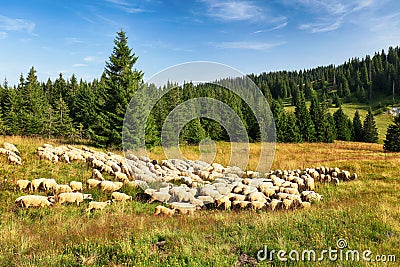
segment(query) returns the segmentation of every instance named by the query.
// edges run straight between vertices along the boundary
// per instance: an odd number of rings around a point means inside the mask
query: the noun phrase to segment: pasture
[[[272,250],[314,250],[319,253],[325,249],[334,248],[339,238],[346,239],[349,249],[370,250],[372,258],[379,254],[396,256],[397,264],[400,260],[400,209],[398,204],[400,199],[400,153],[384,153],[381,144],[371,144],[347,142],[336,142],[332,144],[307,143],[299,144],[277,144],[275,158],[271,169],[301,169],[320,166],[337,167],[358,173],[358,181],[341,182],[340,186],[316,184],[316,191],[324,196],[324,200],[307,210],[281,211],[242,211],[202,210],[190,216],[157,217],[153,215],[156,204],[143,203],[136,201],[111,206],[100,212],[86,213],[87,204],[61,206],[57,204],[50,208],[32,209],[27,210],[15,207],[14,200],[23,193],[15,190],[15,181],[19,179],[32,179],[40,177],[52,177],[62,184],[73,180],[85,182],[91,175],[91,170],[85,163],[75,162],[68,164],[60,162],[54,163],[40,159],[34,151],[44,143],[60,145],[62,141],[36,138],[10,137],[0,137],[0,144],[6,141],[15,144],[21,152],[22,165],[9,165],[5,157],[0,157],[0,265],[5,266],[251,266],[272,266],[285,266],[278,259],[255,262],[257,252],[266,246]],[[322,262],[290,262],[299,266],[371,266],[367,261],[331,261],[326,257]],[[216,162],[226,165],[228,161],[229,144],[219,142]],[[260,144],[251,144],[251,161],[248,169],[254,168]],[[195,159],[199,156],[197,147],[182,147],[187,158]],[[109,195],[92,189],[91,193],[96,200],[103,201],[109,199]],[[150,152],[150,158],[163,159],[160,148]],[[125,193],[135,195],[140,189],[123,189]],[[397,266],[396,263],[373,263],[377,266]]]

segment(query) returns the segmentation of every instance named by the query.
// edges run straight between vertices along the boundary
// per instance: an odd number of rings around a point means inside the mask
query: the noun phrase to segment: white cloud
[[[5,39],[7,36],[7,32],[0,32],[0,40],[3,39]]]
[[[240,41],[238,42],[224,42],[213,44],[218,48],[231,49],[235,49],[256,50],[269,50],[275,47],[280,46],[285,44],[285,42],[270,43],[262,42],[252,42]]]
[[[149,11],[141,8],[134,7],[131,3],[123,0],[106,0],[104,1],[114,5],[115,7],[120,9],[127,13],[132,14],[144,12],[148,12]]]
[[[85,42],[75,37],[67,37],[63,39],[65,40],[65,41],[69,43],[76,44],[80,44],[85,43]]]
[[[210,16],[223,21],[232,21],[255,20],[260,20],[264,18],[263,11],[261,8],[250,2],[246,1],[231,0],[229,1],[205,0],[201,1],[206,3],[208,7],[207,14]]]
[[[92,62],[96,60],[96,58],[92,56],[86,56],[85,58],[84,56],[84,61],[88,62]]]
[[[267,29],[262,30],[258,30],[252,33],[255,34],[267,32],[278,30],[283,28],[287,26],[288,24],[287,20],[286,22],[284,22],[274,27]]]
[[[32,33],[35,27],[35,23],[32,22],[27,20],[15,18],[11,18],[6,16],[0,15],[0,29],[4,30],[5,31],[20,31],[25,32]]]
[[[88,64],[77,63],[75,64],[73,64],[72,67],[86,67],[87,65]]]
[[[299,26],[299,29],[302,30],[308,30],[312,33],[319,33],[331,31],[338,29],[342,24],[343,22],[343,16],[335,21],[327,22],[312,23],[308,24],[303,24]]]
[[[369,8],[374,5],[376,0],[358,0],[354,1],[342,0],[295,0],[293,1],[285,0],[286,5],[296,5],[306,10],[306,13],[309,13],[309,22],[300,25],[299,30],[306,30],[312,33],[320,33],[332,31],[339,29],[343,24],[349,20],[350,15],[365,9]]]

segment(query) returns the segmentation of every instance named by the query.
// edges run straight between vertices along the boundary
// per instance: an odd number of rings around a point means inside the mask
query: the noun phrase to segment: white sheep
[[[66,193],[71,192],[73,191],[71,187],[69,185],[65,184],[59,184],[55,186],[56,195],[57,195],[61,193]]]
[[[117,172],[114,172],[115,178],[117,180],[123,182],[129,181],[128,176],[126,174],[119,171],[115,171]]]
[[[292,207],[294,200],[290,199],[284,199],[282,203],[284,208],[287,210]]]
[[[278,208],[279,208],[282,203],[282,201],[280,200],[274,199],[273,198],[269,204],[269,206],[271,209],[273,211]]]
[[[193,215],[196,210],[201,208],[195,205],[187,203],[174,202],[169,204],[172,209],[174,209],[180,214],[186,214]]]
[[[29,189],[29,187],[31,182],[32,181],[21,179],[16,181],[16,185],[17,189],[22,190],[20,191],[25,190]]]
[[[219,206],[223,205],[224,210],[229,210],[231,206],[231,202],[228,195],[224,195],[216,199],[217,207],[221,207]]]
[[[17,149],[15,145],[7,142],[4,142],[3,145],[4,149],[11,151],[19,155],[20,153],[18,149]]]
[[[22,165],[21,161],[18,159],[20,158],[18,158],[13,155],[8,155],[8,160],[10,164],[13,164]]]
[[[113,192],[111,196],[113,202],[114,200],[114,202],[119,201],[124,202],[128,200],[132,200],[132,196],[130,196],[124,193],[118,192]]]
[[[33,179],[31,182],[31,191],[35,191],[39,190],[39,189],[42,185],[42,184],[45,179],[46,178],[36,178],[38,179]]]
[[[122,188],[123,184],[120,182],[115,182],[109,181],[105,180],[107,181],[103,181],[100,183],[100,187],[103,192],[107,191],[108,192],[118,191],[118,190]]]
[[[48,179],[44,179],[44,181],[42,183],[43,189],[46,191],[55,190],[57,185],[57,181],[56,183],[55,179],[51,178],[46,178]]]
[[[251,201],[250,203],[251,207],[255,210],[261,210],[266,208],[266,204],[264,202],[258,201]]]
[[[249,201],[234,200],[233,202],[232,200],[232,207],[237,208],[244,209],[248,207],[250,203]]]
[[[92,194],[83,194],[79,192],[71,192],[67,193],[61,193],[57,196],[58,202],[59,204],[70,203],[76,203],[77,205],[77,206],[86,199],[92,200],[93,199],[91,195]]]
[[[264,194],[264,193],[257,191],[258,192],[249,193],[251,194],[247,195],[247,200],[251,202],[255,201],[265,203],[267,202],[267,198]]]
[[[172,196],[168,193],[162,192],[153,192],[149,201],[149,203],[154,203],[152,202],[156,201],[164,203],[167,203],[171,197]]]
[[[89,189],[97,187],[103,182],[95,179],[91,179],[91,178],[87,180],[86,183],[86,184],[88,188]]]
[[[53,203],[49,201],[49,197],[36,195],[25,195],[27,196],[22,196],[17,198],[15,201],[16,204],[26,208],[33,207],[40,207],[51,206],[52,204]]]
[[[107,205],[111,205],[111,200],[109,200],[105,202],[101,202],[93,201],[89,202],[89,205],[87,209],[86,208],[86,212],[91,212],[93,210],[103,210]]]
[[[300,207],[303,209],[309,209],[311,207],[311,203],[306,201],[302,201],[301,203],[300,201]]]
[[[175,209],[170,209],[166,207],[160,205],[156,207],[155,206],[155,211],[154,215],[160,215],[160,214],[168,216],[173,216],[175,212]]]
[[[83,187],[82,182],[75,181],[71,181],[70,184],[69,184],[73,192],[74,191],[80,191],[80,193],[83,189]]]

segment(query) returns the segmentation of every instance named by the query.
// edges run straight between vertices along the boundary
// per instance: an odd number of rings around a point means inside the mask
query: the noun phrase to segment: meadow
[[[7,266],[254,266],[284,266],[288,265],[307,266],[397,266],[400,259],[400,209],[398,204],[400,199],[400,153],[383,153],[382,145],[350,142],[286,144],[277,144],[272,169],[300,169],[319,166],[338,167],[358,174],[358,181],[342,182],[339,186],[318,184],[316,191],[323,195],[324,200],[314,205],[308,210],[280,211],[271,212],[202,210],[191,216],[158,217],[153,215],[155,205],[136,201],[113,205],[102,211],[89,214],[85,212],[87,204],[77,207],[73,205],[62,206],[58,205],[48,208],[27,210],[15,207],[14,200],[25,193],[16,191],[14,184],[17,179],[32,179],[42,177],[53,177],[61,184],[72,180],[85,181],[91,176],[91,170],[83,163],[51,163],[39,159],[35,152],[36,148],[44,143],[60,145],[63,141],[46,139],[9,136],[0,138],[0,144],[6,141],[16,144],[21,152],[22,166],[9,165],[4,156],[0,156],[0,266]],[[269,250],[314,250],[318,253],[325,249],[335,248],[338,238],[346,239],[349,249],[362,251],[371,250],[370,258],[375,259],[375,255],[395,255],[397,263],[374,263],[361,261],[330,261],[327,256],[320,262],[280,262],[276,257],[271,261],[254,261],[258,252],[267,246]],[[216,162],[226,165],[229,160],[229,143],[218,143]],[[251,144],[251,156],[248,170],[255,167],[260,144]],[[195,159],[199,156],[197,147],[186,146],[181,148],[188,158]],[[96,200],[104,200],[110,197],[92,188],[91,192]],[[163,159],[161,148],[150,151],[150,158]],[[120,191],[134,195],[141,190],[124,188]]]

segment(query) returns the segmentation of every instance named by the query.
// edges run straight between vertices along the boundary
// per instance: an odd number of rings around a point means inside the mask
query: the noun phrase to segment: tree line
[[[75,139],[90,139],[94,145],[107,147],[112,146],[121,147],[122,127],[126,110],[133,95],[143,85],[143,72],[133,68],[138,58],[129,47],[125,32],[121,30],[116,36],[112,53],[106,63],[104,71],[101,77],[90,82],[79,80],[73,74],[68,80],[61,74],[53,81],[49,79],[44,83],[38,81],[34,67],[29,70],[26,78],[21,74],[18,85],[10,86],[5,82],[0,88],[0,134],[70,138]],[[389,48],[387,56],[384,51],[375,54],[372,58],[368,56],[361,60],[354,58],[337,67],[330,66],[295,72],[276,72],[247,75],[261,90],[268,101],[275,120],[277,142],[333,142],[333,140],[348,140],[368,142],[377,142],[378,136],[373,115],[370,109],[363,123],[357,111],[352,119],[348,118],[341,107],[341,102],[353,99],[364,101],[376,94],[399,94],[399,48]],[[178,105],[190,99],[198,97],[208,97],[217,99],[227,104],[238,116],[245,127],[250,141],[260,141],[260,130],[256,119],[248,104],[232,91],[211,83],[195,85],[189,82],[180,86],[170,83],[161,88],[149,85],[148,95],[144,96],[150,99],[158,95],[158,91],[169,90],[157,103],[147,120],[146,129],[146,145],[151,146],[160,145],[162,126],[169,113]],[[214,120],[207,118],[197,118],[187,123],[178,137],[182,143],[196,144],[206,137],[216,140],[230,141],[230,137],[225,129]],[[247,78],[225,79],[230,85],[246,88]],[[287,97],[295,107],[294,112],[285,110],[283,102]],[[333,103],[340,108],[331,115],[328,108]],[[307,108],[306,99],[311,100],[311,105]]]

